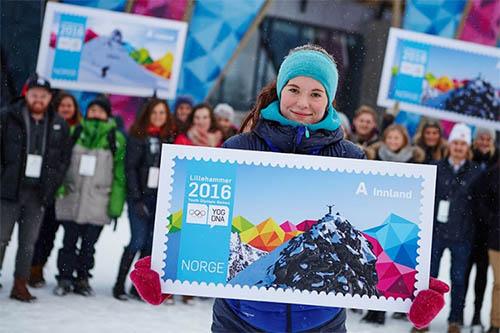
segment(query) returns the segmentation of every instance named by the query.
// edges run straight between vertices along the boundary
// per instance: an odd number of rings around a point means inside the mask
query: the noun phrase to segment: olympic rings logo
[[[202,210],[195,209],[191,209],[189,212],[190,216],[202,217],[206,215],[206,211]]]

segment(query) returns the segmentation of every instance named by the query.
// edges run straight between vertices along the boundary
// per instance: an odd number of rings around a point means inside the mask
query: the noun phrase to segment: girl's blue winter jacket
[[[251,132],[235,136],[226,141],[222,147],[226,148],[300,154],[361,159],[366,158],[361,149],[352,143],[343,139],[343,132],[341,127],[334,131],[319,130],[308,133],[305,127],[295,127],[282,125],[277,122],[261,119]],[[269,332],[299,332],[317,329],[332,320],[343,310],[338,308],[277,303],[236,300],[224,300],[229,307],[239,318],[257,329]],[[344,327],[343,321],[338,328]],[[214,306],[214,311],[218,310]]]

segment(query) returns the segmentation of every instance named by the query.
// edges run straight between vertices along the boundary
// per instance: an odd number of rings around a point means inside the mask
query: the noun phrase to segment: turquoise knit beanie
[[[311,78],[321,83],[325,89],[328,97],[328,104],[331,104],[335,97],[338,83],[338,72],[335,63],[326,55],[318,51],[308,50],[301,50],[293,53],[286,57],[280,67],[277,79],[277,88],[278,98],[281,99],[281,93],[286,84],[292,79],[299,76],[303,76]]]
[[[284,125],[295,126],[305,126],[311,130],[323,129],[332,131],[337,129],[340,125],[341,121],[332,105],[336,93],[338,82],[338,72],[335,63],[326,55],[319,51],[309,50],[301,50],[292,53],[285,58],[279,69],[277,80],[277,89],[278,99],[281,100],[281,93],[286,84],[292,79],[299,76],[303,76],[311,78],[321,83],[325,89],[328,99],[328,109],[325,118],[321,121],[315,124],[301,124],[286,118],[279,112],[279,101],[272,102],[267,108],[261,110],[261,116],[265,119],[277,121]]]

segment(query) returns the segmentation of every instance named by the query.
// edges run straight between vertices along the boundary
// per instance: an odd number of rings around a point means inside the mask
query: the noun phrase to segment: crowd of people
[[[476,267],[475,281],[471,281],[475,297],[472,325],[482,327],[480,315],[486,287],[488,266],[493,266],[494,278],[493,299],[488,333],[498,333],[500,325],[500,279],[499,154],[494,130],[481,128],[472,129],[464,124],[455,124],[447,140],[438,120],[423,119],[413,140],[404,126],[394,123],[394,115],[387,113],[382,117],[370,106],[359,106],[350,124],[349,118],[332,107],[337,83],[330,61],[319,49],[303,48],[291,53],[289,63],[281,68],[277,80],[262,90],[253,109],[243,122],[240,130],[234,123],[235,112],[230,105],[223,103],[214,108],[207,103],[195,105],[189,97],[178,97],[171,112],[168,102],[152,97],[145,102],[128,132],[118,127],[109,100],[103,95],[95,97],[82,113],[76,99],[69,92],[52,90],[48,81],[34,74],[28,79],[23,96],[0,112],[1,177],[0,272],[14,226],[18,223],[19,241],[15,262],[14,283],[9,297],[18,301],[31,302],[36,299],[27,287],[40,288],[45,286],[44,267],[53,249],[55,236],[61,225],[64,231],[63,244],[56,254],[58,273],[54,295],[63,296],[71,292],[86,296],[95,294],[90,283],[96,245],[104,226],[115,224],[127,202],[131,239],[123,251],[112,293],[117,300],[141,299],[134,286],[127,292],[125,286],[133,261],[151,255],[161,147],[164,143],[173,144],[360,158],[392,162],[434,164],[437,168],[431,275],[437,278],[444,249],[451,251],[451,309],[448,319],[450,333],[460,332],[470,272]],[[235,322],[244,301],[216,301],[214,307],[214,324],[226,327],[228,319]],[[335,318],[329,325],[342,325],[346,314],[338,308],[319,308],[314,313],[324,319]],[[296,113],[301,91],[312,91],[311,114]],[[384,325],[385,312],[369,310],[362,320]],[[300,67],[308,74],[298,75],[293,69],[305,57],[319,64]],[[307,134],[308,143],[316,140],[319,146],[296,140],[298,132]],[[267,309],[259,308],[255,315],[265,321]],[[309,315],[303,307],[291,310]],[[406,319],[406,314],[394,313],[395,318]],[[182,302],[191,303],[193,298],[185,295]],[[240,320],[237,329],[249,328]],[[233,313],[236,318],[226,318],[227,313]]]

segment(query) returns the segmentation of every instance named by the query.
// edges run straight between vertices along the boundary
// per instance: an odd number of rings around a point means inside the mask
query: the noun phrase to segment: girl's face
[[[190,104],[186,103],[183,103],[178,106],[176,114],[177,118],[182,122],[186,122],[188,118],[192,111],[192,108]]]
[[[167,121],[167,112],[168,112],[164,104],[160,103],[155,106],[151,112],[150,117],[150,124],[156,127],[160,128],[164,126]]]
[[[387,134],[384,142],[391,151],[396,152],[403,148],[404,142],[404,137],[400,131],[396,130],[392,130],[387,133]]]
[[[323,119],[325,114],[328,102],[328,98],[325,90],[321,83],[311,78],[300,76],[292,79],[288,82],[281,92],[280,109],[282,115],[288,119],[304,124],[312,124],[317,123]]]
[[[89,119],[93,119],[106,121],[108,118],[108,116],[106,112],[103,108],[96,104],[94,104],[90,106],[87,111],[87,118]]]
[[[193,119],[193,126],[197,129],[204,132],[208,132],[211,126],[211,122],[210,111],[206,108],[196,109]]]
[[[478,149],[484,154],[489,152],[491,148],[492,144],[492,138],[489,134],[485,133],[483,133],[476,138],[476,144]]]
[[[438,145],[441,138],[439,129],[434,127],[429,127],[424,130],[423,135],[424,142],[426,146],[430,147],[434,147]]]
[[[72,118],[76,112],[76,108],[74,104],[72,99],[70,97],[66,97],[61,100],[61,101],[58,107],[57,113],[66,121]]]
[[[356,133],[357,134],[361,136],[366,136],[371,135],[372,131],[373,132],[377,125],[375,120],[372,115],[366,112],[362,112],[364,113],[360,113],[356,118],[355,116],[353,123]]]

